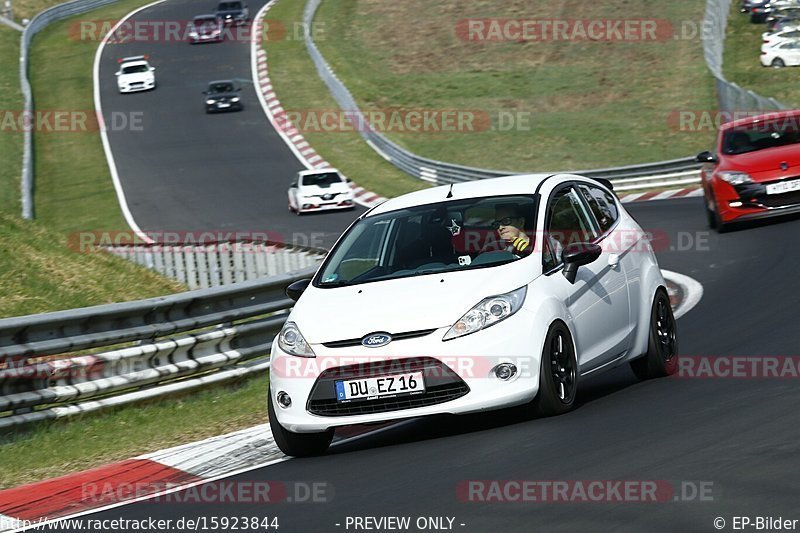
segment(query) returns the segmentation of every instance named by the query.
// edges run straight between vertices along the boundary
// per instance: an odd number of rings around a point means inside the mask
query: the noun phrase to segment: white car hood
[[[290,319],[296,322],[306,341],[312,344],[335,341],[357,339],[374,332],[386,332],[394,334],[450,326],[481,300],[487,297],[512,291],[531,281],[523,281],[524,273],[531,271],[531,264],[523,259],[507,265],[439,274],[432,274],[326,289],[309,286],[295,306]]]
[[[321,195],[333,193],[351,192],[351,187],[346,183],[335,183],[327,187],[321,187],[317,185],[304,185],[300,186],[299,191],[301,194],[308,195]]]
[[[119,82],[128,84],[135,82],[145,82],[153,79],[154,75],[150,72],[144,72],[140,73],[123,74],[118,77]]]

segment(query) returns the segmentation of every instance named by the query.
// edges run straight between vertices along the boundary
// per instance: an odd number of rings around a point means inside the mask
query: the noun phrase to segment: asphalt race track
[[[189,232],[212,231],[262,232],[280,235],[284,241],[313,246],[330,246],[336,238],[363,209],[298,216],[288,213],[286,193],[294,173],[304,168],[266,119],[251,81],[250,45],[246,39],[196,45],[164,39],[152,40],[144,42],[134,40],[121,44],[108,44],[103,51],[99,73],[102,109],[107,124],[112,124],[114,114],[136,120],[137,127],[109,128],[108,135],[127,202],[137,224],[146,232]],[[117,93],[115,75],[118,58],[149,53],[151,64],[156,67],[156,87],[154,91],[126,94]],[[137,13],[130,21],[188,21],[195,15],[215,11],[216,0],[172,0]],[[210,80],[238,79],[243,87],[241,94],[244,111],[205,115],[203,91]],[[252,15],[265,2],[256,0],[248,4]]]
[[[316,503],[235,504],[181,503],[181,492],[172,495],[171,501],[145,501],[87,515],[94,519],[175,519],[183,517],[278,517],[281,532],[344,531],[347,517],[401,516],[454,518],[455,531],[478,531],[715,531],[714,518],[723,518],[729,531],[734,516],[799,518],[796,481],[800,478],[800,390],[795,379],[668,378],[639,384],[627,366],[582,383],[576,411],[556,418],[529,420],[523,408],[487,414],[419,420],[357,441],[335,446],[326,457],[293,459],[225,479],[229,481],[325,482],[327,501]],[[286,211],[286,185],[301,165],[264,118],[251,83],[243,83],[244,112],[205,116],[201,92],[208,80],[224,78],[251,79],[248,44],[231,42],[193,46],[173,43],[107,45],[100,68],[103,111],[144,112],[144,131],[117,131],[108,133],[134,220],[146,231],[226,230],[319,233],[328,246],[359,211],[298,217]],[[645,228],[654,232],[661,267],[694,277],[706,290],[700,303],[679,322],[680,353],[685,356],[798,356],[798,312],[800,289],[798,238],[800,219],[779,220],[720,235],[707,229],[701,199],[677,199],[630,205],[629,209]],[[675,496],[656,503],[622,502],[605,503],[471,502],[459,498],[458,486],[469,480],[660,480],[676,488]],[[146,52],[157,69],[157,90],[149,93],[117,95],[115,85],[116,58]],[[183,20],[213,8],[213,1],[174,0],[138,14],[151,20]],[[704,483],[710,494],[680,494],[680,486],[697,487]],[[251,2],[253,14],[263,2]]]

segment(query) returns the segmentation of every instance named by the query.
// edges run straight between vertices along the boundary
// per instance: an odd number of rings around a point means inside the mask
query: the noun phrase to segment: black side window
[[[546,225],[544,236],[545,244],[543,248],[543,268],[547,271],[561,263],[561,253],[567,245],[578,242],[589,242],[595,239],[597,235],[589,219],[589,215],[573,187],[566,187],[557,191],[550,199],[546,216]]]
[[[611,228],[618,218],[619,214],[613,195],[597,187],[585,185],[578,186],[599,225],[601,232],[606,232]]]

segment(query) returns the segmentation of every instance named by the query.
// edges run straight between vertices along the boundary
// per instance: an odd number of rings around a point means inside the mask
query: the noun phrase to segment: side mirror
[[[202,94],[206,95],[209,93],[206,91],[202,91]]]
[[[717,163],[719,159],[708,151],[703,151],[696,156],[696,161],[702,163]]]
[[[235,92],[240,92],[242,90],[241,87],[239,87],[235,89]]]
[[[151,67],[148,69],[152,72],[156,70],[155,67]]]
[[[572,243],[565,248],[562,252],[562,260],[564,264],[563,273],[570,283],[574,283],[576,278],[578,268],[591,263],[598,259],[602,253],[602,249],[599,245],[591,243]]]
[[[298,183],[295,181],[290,184],[290,188],[296,188],[298,187]]]
[[[121,71],[120,73],[119,71],[115,73],[116,76],[120,76],[121,75]]]
[[[298,301],[303,292],[304,292],[310,283],[312,279],[303,279],[295,282],[289,285],[286,289],[286,295],[295,302]]]

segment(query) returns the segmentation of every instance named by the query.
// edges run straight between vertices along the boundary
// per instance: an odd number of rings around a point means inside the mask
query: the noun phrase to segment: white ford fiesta
[[[445,413],[460,414],[527,404],[535,416],[559,415],[573,408],[580,379],[629,362],[640,379],[669,375],[676,369],[676,327],[665,284],[646,234],[619,203],[608,182],[574,175],[540,175],[498,178],[434,188],[391,199],[360,216],[340,238],[312,279],[295,282],[286,291],[297,302],[272,347],[268,409],[275,441],[283,452],[297,457],[324,453],[336,427]]]

